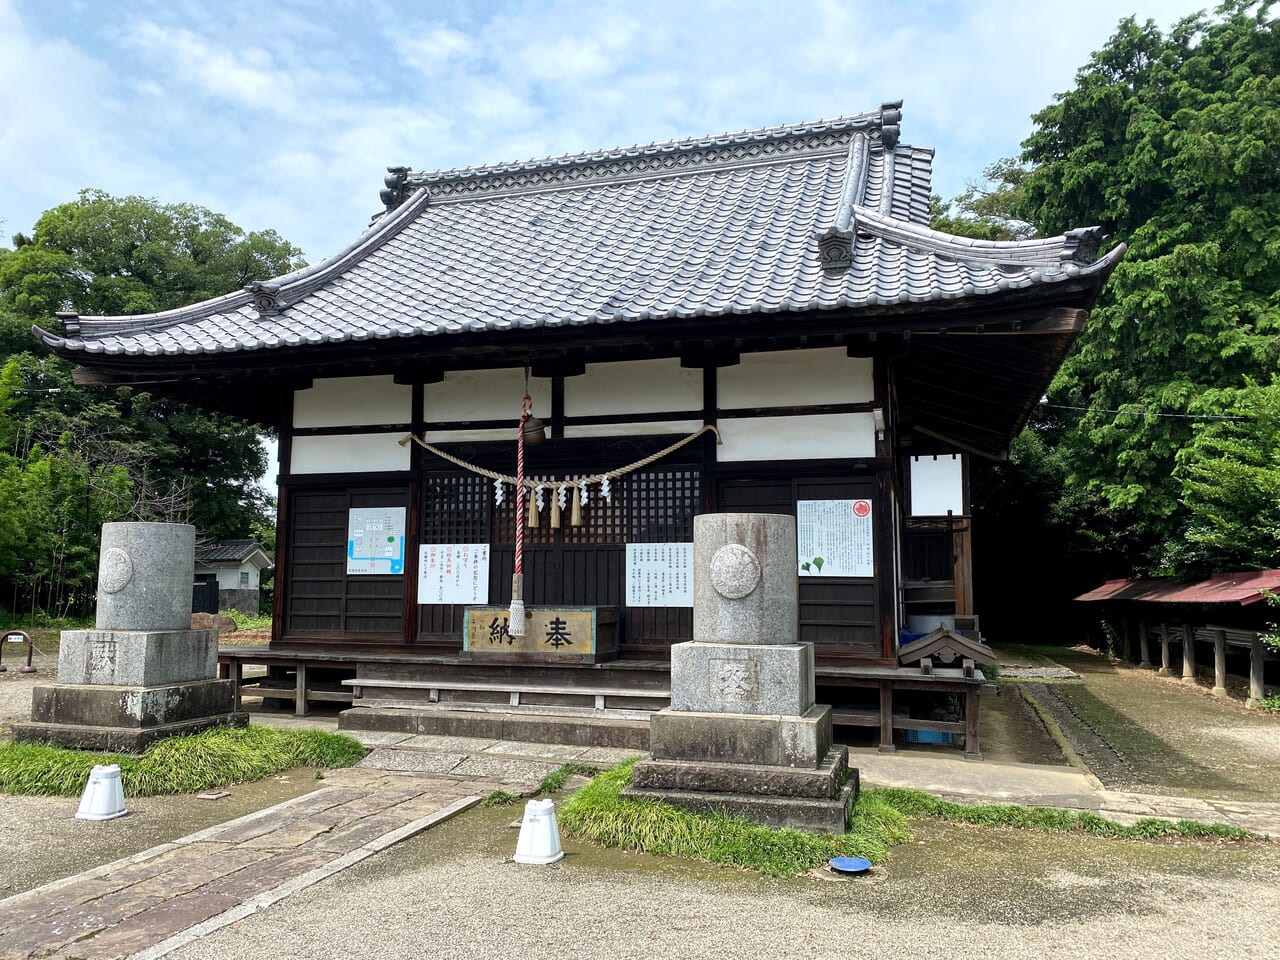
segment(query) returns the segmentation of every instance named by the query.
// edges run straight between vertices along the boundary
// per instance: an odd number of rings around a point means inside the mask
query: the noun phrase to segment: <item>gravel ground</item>
[[[258,960],[281,944],[298,960],[374,954],[380,958],[643,958],[842,958],[866,956],[895,960],[1003,958],[1135,960],[1228,957],[1238,960],[1273,960],[1280,952],[1280,850],[1265,844],[1215,846],[1134,843],[936,824],[917,825],[917,843],[897,848],[889,865],[866,878],[828,883],[815,877],[779,882],[737,871],[566,844],[567,858],[551,867],[521,866],[506,860],[515,844],[510,811],[476,810],[174,953],[173,960]]]

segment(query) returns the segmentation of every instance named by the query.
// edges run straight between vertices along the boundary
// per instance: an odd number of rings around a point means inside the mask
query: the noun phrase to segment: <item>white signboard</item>
[[[418,604],[464,604],[483,605],[489,603],[489,580],[490,546],[486,544],[431,544],[420,546],[420,556],[417,600]]]
[[[349,513],[347,575],[404,574],[406,509],[402,507],[375,507],[371,508],[351,508]]]
[[[797,501],[797,541],[799,572],[801,576],[868,577],[874,576],[874,561],[872,527],[872,502],[868,499]]]
[[[626,603],[628,607],[693,607],[693,543],[634,543],[626,545]]]

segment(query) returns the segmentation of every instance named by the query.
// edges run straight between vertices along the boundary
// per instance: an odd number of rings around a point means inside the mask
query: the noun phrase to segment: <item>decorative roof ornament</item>
[[[819,260],[824,271],[844,270],[852,265],[854,232],[833,226],[818,234]]]
[[[1102,244],[1106,240],[1101,227],[1096,226],[1069,230],[1063,236],[1063,248],[1059,256],[1059,260],[1088,264],[1095,262]]]
[[[275,282],[253,281],[245,286],[245,290],[251,294],[254,306],[260,317],[277,316],[290,304],[281,297],[281,285]]]
[[[409,180],[410,168],[405,166],[387,167],[388,176],[384,178],[385,189],[380,192],[380,197],[388,214],[402,204],[409,194]]]
[[[900,134],[900,122],[902,118],[902,100],[883,103],[881,107],[881,142],[886,149],[891,149],[898,145]]]

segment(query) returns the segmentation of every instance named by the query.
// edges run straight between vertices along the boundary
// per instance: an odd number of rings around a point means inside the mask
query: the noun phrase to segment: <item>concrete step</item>
[[[588,716],[572,716],[427,708],[398,708],[358,706],[339,714],[339,729],[344,732],[362,730],[424,735],[471,737],[550,744],[565,744],[589,747],[618,747],[644,752],[649,751],[649,723],[646,719]]]

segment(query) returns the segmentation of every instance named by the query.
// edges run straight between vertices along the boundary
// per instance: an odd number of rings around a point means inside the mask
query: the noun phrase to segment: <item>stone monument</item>
[[[107,523],[102,530],[95,629],[62,632],[56,685],[36,685],[33,694],[32,721],[14,726],[15,740],[53,743],[70,748],[139,752],[158,739],[226,724],[244,726],[248,715],[234,710],[234,681],[217,679],[217,630],[190,630],[195,531],[193,526],[161,523]]]
[[[830,707],[816,705],[813,644],[798,642],[796,520],[788,516],[757,514],[714,514],[695,517],[693,641],[672,646],[671,707],[655,714],[651,722],[651,758],[638,762],[626,796],[655,798],[696,811],[718,810],[768,825],[843,834],[858,791],[857,770],[849,770],[847,747],[834,745]]]

